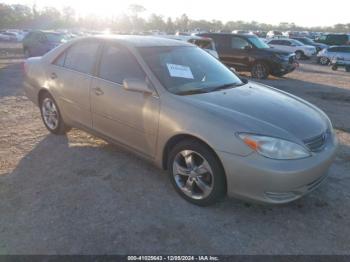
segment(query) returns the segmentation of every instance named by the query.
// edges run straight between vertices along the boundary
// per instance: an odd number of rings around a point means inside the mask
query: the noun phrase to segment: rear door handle
[[[99,96],[104,94],[103,90],[101,88],[97,87],[95,88],[94,89],[95,95]]]
[[[56,79],[57,77],[56,73],[52,72],[54,73],[51,73],[51,77],[50,75],[51,79]]]

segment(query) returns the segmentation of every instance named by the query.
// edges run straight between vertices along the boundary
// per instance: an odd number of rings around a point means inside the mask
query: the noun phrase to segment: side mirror
[[[244,47],[245,48],[243,49],[248,51],[252,49],[253,47],[250,45],[248,45]]]
[[[236,69],[233,67],[228,68],[232,71],[232,72],[237,73]]]
[[[128,91],[140,92],[141,93],[148,94],[152,94],[153,92],[154,91],[150,89],[146,82],[146,81],[138,79],[124,79],[123,84],[123,88]]]

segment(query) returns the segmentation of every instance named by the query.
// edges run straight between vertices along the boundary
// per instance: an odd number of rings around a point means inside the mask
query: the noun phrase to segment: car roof
[[[207,37],[200,36],[194,35],[161,35],[163,36],[158,36],[162,38],[173,39],[182,41],[197,40],[205,40],[212,41],[212,39]]]
[[[128,35],[95,35],[97,36],[84,37],[85,40],[86,38],[93,39],[100,39],[113,41],[123,43],[121,44],[129,45],[135,47],[145,47],[166,46],[192,46],[192,45],[186,42],[171,39],[153,36],[148,36]]]
[[[236,36],[248,38],[249,37],[257,37],[256,35],[252,34],[244,34],[228,33],[201,33],[196,35],[201,36],[217,36],[215,35],[221,36],[219,35],[228,36]]]

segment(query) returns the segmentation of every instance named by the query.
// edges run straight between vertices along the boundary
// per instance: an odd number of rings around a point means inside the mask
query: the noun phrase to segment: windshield
[[[241,80],[230,70],[215,58],[200,48],[188,46],[173,46],[169,47],[139,47],[140,54],[161,83],[169,92],[181,95],[210,92],[225,88],[230,88],[243,84]]]
[[[48,40],[48,41],[53,42],[62,42],[60,41],[64,40],[65,36],[64,34],[52,33],[47,33],[45,34]]]
[[[312,40],[309,38],[301,38],[303,39],[299,39],[297,40],[306,44],[313,44],[314,43],[313,40]]]
[[[248,37],[249,41],[257,48],[259,49],[270,48],[269,46],[260,39],[256,37]]]
[[[290,42],[296,46],[302,46],[305,45],[301,42],[297,40],[291,39],[290,38]]]

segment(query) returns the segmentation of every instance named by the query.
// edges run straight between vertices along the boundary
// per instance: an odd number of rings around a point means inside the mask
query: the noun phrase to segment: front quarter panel
[[[170,93],[164,93],[161,97],[161,106],[159,126],[158,144],[157,148],[156,161],[157,165],[162,166],[164,150],[168,141],[172,138],[178,135],[189,135],[200,139],[215,151],[229,152],[233,154],[244,156],[249,155],[253,151],[245,145],[235,136],[235,132],[231,122],[226,120],[214,112],[207,111],[184,102],[181,96],[174,95]]]

